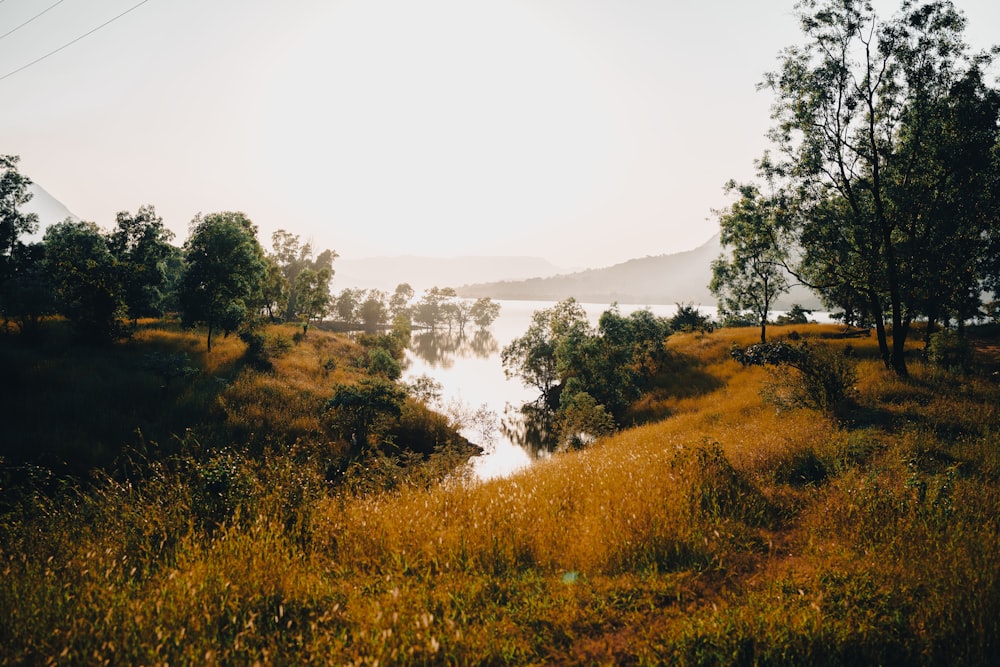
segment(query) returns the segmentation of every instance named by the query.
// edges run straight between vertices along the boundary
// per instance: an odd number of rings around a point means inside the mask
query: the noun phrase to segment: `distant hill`
[[[445,258],[437,257],[397,256],[351,260],[337,259],[334,263],[334,289],[349,287],[392,291],[398,284],[406,282],[418,291],[431,287],[455,287],[462,284],[514,280],[555,275],[564,270],[541,258],[533,257],[467,256]]]
[[[37,214],[39,219],[39,236],[44,233],[46,227],[64,221],[67,217],[77,221],[79,217],[74,214],[64,205],[38,184],[33,182],[29,189],[34,197],[23,207],[24,211]]]
[[[497,299],[556,301],[571,297],[583,302],[598,303],[667,304],[686,303],[711,307],[717,303],[708,288],[711,277],[711,262],[721,254],[721,248],[717,234],[704,244],[690,251],[634,259],[608,267],[552,276],[513,281],[502,281],[465,285],[456,289],[460,296],[476,298],[486,296]],[[786,309],[794,302],[811,309],[820,309],[820,303],[812,293],[803,288],[796,288],[776,304],[777,310]]]

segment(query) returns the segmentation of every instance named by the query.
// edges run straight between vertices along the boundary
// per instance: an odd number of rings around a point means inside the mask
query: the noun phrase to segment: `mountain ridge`
[[[472,298],[487,297],[498,299],[558,301],[571,297],[583,302],[597,303],[668,304],[689,303],[701,306],[714,306],[717,301],[708,288],[711,277],[711,264],[723,251],[717,234],[700,246],[688,251],[637,258],[607,267],[515,281],[498,281],[467,284],[455,289],[460,296]],[[818,298],[806,288],[797,286],[777,300],[774,309],[783,310],[796,303],[810,309],[822,309]]]

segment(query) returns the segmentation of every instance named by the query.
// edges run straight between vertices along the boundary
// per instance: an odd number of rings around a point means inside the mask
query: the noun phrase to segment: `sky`
[[[266,249],[272,232],[282,228],[342,257],[498,255],[539,256],[565,268],[591,268],[698,247],[717,232],[716,211],[726,206],[725,181],[753,179],[754,161],[766,150],[771,95],[755,86],[776,64],[781,48],[802,42],[791,0],[672,2],[665,0],[144,0],[0,0],[0,153],[21,155],[20,169],[81,218],[112,228],[116,212],[152,204],[181,244],[198,212],[242,211],[256,223]],[[968,19],[967,40],[976,49],[1000,42],[1000,4],[993,0],[956,0]],[[875,2],[887,16],[897,4]]]

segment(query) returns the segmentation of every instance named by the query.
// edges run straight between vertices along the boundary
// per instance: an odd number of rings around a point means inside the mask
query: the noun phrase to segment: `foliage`
[[[788,204],[781,195],[764,196],[756,186],[747,184],[739,185],[732,181],[727,184],[727,191],[737,191],[741,198],[719,217],[721,230],[720,242],[725,252],[712,263],[712,277],[709,288],[719,300],[719,311],[735,314],[750,311],[760,327],[762,343],[766,342],[766,328],[769,315],[775,299],[789,289],[785,266],[788,260],[788,245],[784,238],[788,225]]]
[[[615,418],[588,393],[582,391],[571,395],[560,409],[558,426],[560,442],[556,449],[560,450],[579,449],[590,444],[599,438],[611,435],[616,429]]]
[[[339,384],[335,386],[333,395],[326,404],[326,410],[331,413],[334,425],[340,435],[350,441],[352,453],[360,453],[373,444],[372,439],[380,436],[390,428],[393,421],[400,416],[406,392],[387,379],[376,377],[369,377],[361,380],[355,384]]]
[[[399,379],[402,374],[402,370],[400,364],[392,355],[389,351],[382,347],[375,347],[370,350],[368,355],[367,368],[370,374],[381,376],[393,381]]]
[[[401,315],[409,316],[409,303],[414,295],[414,290],[407,282],[398,284],[393,293],[389,298],[388,304],[389,312],[393,319]]]
[[[806,43],[783,51],[778,71],[768,74],[763,85],[776,93],[771,136],[778,152],[758,164],[768,179],[782,179],[796,211],[796,231],[802,254],[798,275],[820,292],[828,306],[842,308],[848,317],[874,322],[884,364],[902,376],[906,376],[905,342],[912,317],[923,314],[933,323],[945,314],[964,319],[975,310],[981,290],[988,283],[989,243],[996,225],[999,167],[995,151],[1000,135],[1000,94],[984,82],[991,54],[970,55],[962,37],[966,21],[951,2],[906,2],[894,18],[882,21],[870,4],[846,0],[801,3],[797,6]]]
[[[930,335],[927,351],[928,359],[936,365],[951,371],[966,372],[972,369],[972,351],[968,341],[953,330],[945,329]]]
[[[812,346],[806,340],[793,345],[782,342],[757,344],[744,349],[736,348],[732,350],[732,357],[744,366],[787,366],[796,370],[797,374],[781,374],[768,389],[770,400],[792,407],[803,407],[833,414],[842,409],[850,395],[857,378],[854,361],[844,354],[825,347]]]
[[[488,297],[480,297],[472,305],[469,314],[475,324],[481,329],[488,329],[499,316],[501,308],[501,305]]]
[[[14,275],[16,271],[15,255],[22,244],[22,237],[33,233],[37,230],[38,219],[36,214],[23,212],[22,207],[30,201],[33,195],[29,190],[32,181],[18,171],[19,156],[9,155],[0,155],[0,286]]]
[[[643,309],[623,317],[614,306],[600,316],[596,330],[591,327],[581,306],[571,298],[548,309],[535,312],[529,330],[503,349],[501,355],[506,377],[520,377],[523,383],[540,391],[538,401],[521,409],[549,411],[564,423],[562,440],[580,442],[575,430],[587,424],[589,436],[605,435],[608,423],[614,426],[661,372],[667,359],[664,342],[670,332],[669,321]]]
[[[314,258],[311,243],[302,244],[299,236],[280,228],[272,234],[272,252],[268,257],[269,263],[277,269],[269,274],[267,304],[276,303],[286,321],[302,320],[306,323],[323,315],[332,299],[329,289],[329,284],[334,272],[332,265],[338,254],[331,250],[325,250]]]
[[[386,323],[388,316],[388,310],[386,306],[386,297],[385,293],[379,290],[369,290],[360,307],[360,314],[363,325],[367,331],[373,331]]]
[[[128,314],[122,273],[119,264],[109,249],[107,240],[94,223],[67,220],[47,228],[44,238],[44,266],[54,292],[56,309],[71,321],[78,332],[84,339],[94,342],[109,342],[126,336],[129,332],[123,321]]]
[[[141,206],[135,215],[122,211],[117,214],[115,228],[107,237],[108,249],[115,260],[118,269],[121,273],[122,295],[130,318],[135,322],[141,317],[161,316],[165,312],[166,291],[169,284],[168,272],[170,259],[178,250],[170,244],[174,234],[164,227],[161,217],[157,216],[153,206]]]
[[[211,352],[213,332],[220,329],[227,335],[254,322],[264,302],[263,292],[267,274],[267,266],[263,250],[257,240],[256,227],[244,214],[237,212],[223,212],[195,218],[192,222],[190,235],[184,246],[185,268],[180,287],[180,301],[183,322],[187,327],[203,323],[207,328],[207,349]]]
[[[670,330],[677,332],[681,332],[704,331],[711,328],[711,318],[701,313],[697,307],[690,303],[686,304],[677,303],[676,306],[676,312],[669,320]]]
[[[17,322],[21,334],[29,338],[38,336],[42,318],[55,312],[54,294],[49,274],[44,261],[45,246],[41,242],[17,246],[12,256],[14,271],[0,286],[0,302],[6,327],[7,319]]]
[[[1,664],[111,663],[416,664],[991,664],[1000,638],[1000,523],[997,385],[975,375],[952,377],[916,362],[907,381],[883,373],[875,339],[852,340],[858,361],[858,400],[867,414],[864,425],[844,425],[795,411],[777,414],[759,401],[760,369],[739,370],[725,352],[733,342],[742,348],[756,340],[754,331],[723,330],[706,337],[676,336],[666,341],[673,355],[714,380],[697,393],[670,399],[670,418],[619,433],[506,478],[483,482],[468,481],[428,459],[371,451],[332,475],[322,444],[277,447],[252,456],[236,447],[212,451],[187,438],[173,455],[134,456],[127,474],[93,476],[88,483],[53,492],[40,474],[14,494],[4,467],[0,524]],[[322,383],[320,360],[348,342],[322,332],[275,363],[309,366]],[[804,337],[846,347],[834,326],[798,326]],[[253,375],[253,397],[265,399],[264,375]],[[669,375],[670,387],[687,386],[694,375]],[[193,350],[191,334],[177,333],[179,349]]]
[[[571,298],[560,302],[551,308],[535,311],[532,316],[532,322],[525,334],[515,339],[502,350],[501,358],[505,374],[508,378],[519,377],[525,386],[532,387],[540,392],[539,402],[552,408],[558,406],[561,379],[558,366],[556,353],[558,346],[571,336],[578,338],[580,333],[585,332],[588,326],[584,308]]]
[[[326,267],[316,270],[306,268],[301,270],[296,277],[294,283],[294,298],[290,300],[293,316],[304,322],[304,330],[308,330],[308,325],[311,321],[322,318],[328,312],[332,299],[330,292],[330,281],[332,277],[332,270]]]
[[[800,304],[793,304],[787,313],[780,315],[776,319],[776,324],[781,325],[805,324],[809,322],[809,318],[813,311],[803,308]]]
[[[412,319],[415,323],[431,329],[435,329],[442,324],[451,322],[449,303],[458,295],[452,287],[441,288],[434,286],[424,292],[421,298],[412,308]]]

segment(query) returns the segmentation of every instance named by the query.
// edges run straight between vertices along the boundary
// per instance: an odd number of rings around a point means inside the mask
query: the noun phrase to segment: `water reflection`
[[[504,341],[499,340],[492,330],[477,330],[472,333],[443,330],[421,331],[412,335],[408,352],[407,379],[414,381],[422,375],[431,376],[443,386],[445,395],[439,407],[468,425],[463,435],[485,448],[493,460],[487,464],[491,469],[498,465],[497,458],[504,458],[503,473],[547,454],[553,442],[551,414],[537,408],[531,403],[536,397],[531,389],[522,387],[518,379],[508,379],[504,376],[500,355],[501,349],[513,336],[522,334],[520,322],[508,332],[502,325],[499,329]],[[488,410],[493,416],[494,431],[487,436],[480,432],[485,419],[468,417],[477,411]]]
[[[543,458],[553,451],[557,442],[552,411],[533,403],[529,403],[522,406],[507,405],[500,425],[501,431],[508,440],[525,451],[531,459]]]
[[[499,353],[499,344],[490,330],[477,330],[471,335],[461,332],[431,330],[413,334],[411,338],[410,351],[433,368],[452,368],[456,359],[469,358],[488,358]]]

